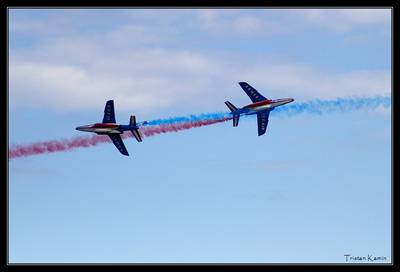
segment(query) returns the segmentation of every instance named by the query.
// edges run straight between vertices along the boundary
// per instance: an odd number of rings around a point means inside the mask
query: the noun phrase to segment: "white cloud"
[[[27,105],[67,110],[73,109],[98,108],[106,99],[113,98],[117,100],[120,109],[154,110],[164,107],[168,107],[187,102],[194,96],[199,95],[202,89],[207,87],[206,83],[218,67],[213,61],[195,53],[187,52],[171,52],[159,49],[150,49],[128,53],[124,56],[96,56],[91,63],[82,63],[78,56],[76,60],[77,64],[73,65],[73,54],[69,55],[68,64],[61,62],[52,63],[45,60],[27,61],[20,58],[10,60],[10,101],[12,105]]]
[[[300,64],[279,64],[253,70],[247,72],[247,78],[251,78],[263,85],[268,86],[272,89],[283,94],[304,99],[312,99],[317,98],[326,99],[330,99],[338,97],[355,96],[366,96],[380,94],[385,95],[390,93],[391,87],[390,72],[382,70],[375,70],[355,71],[347,73],[324,73],[318,70],[318,67],[314,67],[310,65]]]
[[[123,57],[103,57],[93,61],[90,66],[78,65],[48,64],[44,62],[29,62],[25,61],[11,62],[10,73],[10,96],[12,104],[41,106],[67,110],[72,109],[99,108],[109,97],[118,100],[119,109],[133,109],[144,111],[156,111],[161,108],[176,107],[202,107],[208,105],[217,106],[227,99],[242,97],[240,101],[248,101],[237,85],[237,81],[246,80],[269,98],[294,97],[298,100],[319,98],[326,99],[349,96],[364,96],[390,93],[390,74],[386,71],[356,71],[349,73],[336,74],[322,73],[315,67],[309,65],[292,63],[263,65],[255,64],[244,67],[239,63],[225,59],[220,59],[191,52],[179,52],[160,50],[142,50]]]
[[[307,31],[311,31],[317,28],[338,32],[346,32],[351,31],[360,26],[390,24],[391,17],[391,13],[390,9],[289,9],[285,10],[279,9],[269,9],[247,10],[243,12],[236,10],[221,10],[203,10],[199,11],[200,22],[206,30],[212,33],[227,36],[242,35],[247,36],[251,35],[256,36],[263,35],[282,34],[297,33]]]
[[[163,90],[162,86],[167,83],[163,78],[146,78],[136,82],[128,77],[112,75],[103,75],[92,73],[77,67],[57,66],[38,63],[21,63],[14,64],[10,70],[10,103],[15,104],[66,110],[77,109],[88,109],[98,107],[104,104],[104,101],[111,98],[118,100],[119,107],[123,109],[145,109],[151,107],[160,107],[171,104],[171,98],[166,95],[168,91],[164,91],[151,92],[151,90]]]
[[[293,97],[297,100],[320,98],[322,99],[356,95],[363,96],[389,93],[391,88],[390,83],[390,72],[385,70],[362,70],[343,73],[330,73],[321,71],[319,66],[282,60],[266,61],[269,57],[261,54],[255,59],[242,53],[199,50],[191,47],[179,49],[170,45],[179,40],[182,31],[175,26],[153,23],[149,25],[129,22],[116,25],[106,31],[98,31],[88,34],[75,31],[69,32],[65,35],[46,37],[27,49],[11,49],[10,60],[10,106],[46,107],[59,110],[96,109],[103,106],[105,100],[114,98],[120,110],[137,110],[143,112],[155,112],[161,109],[178,108],[186,111],[225,110],[223,103],[227,98],[242,103],[250,102],[237,84],[238,81],[247,81],[270,98]],[[264,29],[268,33],[289,31],[290,25],[279,27],[278,21],[269,18],[263,19],[246,15],[237,16],[241,11],[199,10],[200,20],[210,31],[230,35],[240,33],[256,33]],[[366,13],[347,14],[335,13],[350,19],[345,19],[360,24],[368,22],[383,22],[382,15],[373,15]],[[326,20],[319,11],[312,13],[311,21]],[[21,31],[27,31],[21,26],[13,26]],[[37,24],[34,29],[41,27]]]
[[[308,22],[313,24],[317,27],[330,29],[336,31],[342,32],[345,31],[349,31],[358,26],[364,25],[383,24],[390,24],[391,17],[391,13],[390,9],[312,9],[310,10],[304,10],[303,13],[304,17]]]
[[[216,10],[199,10],[199,22],[200,26],[211,34],[222,35],[225,37],[242,37],[265,35],[289,33],[295,31],[294,25],[288,25],[289,22],[283,24],[281,20],[285,20],[284,16],[278,20],[269,17],[271,10],[260,10],[256,15],[251,13],[242,12],[239,10]]]

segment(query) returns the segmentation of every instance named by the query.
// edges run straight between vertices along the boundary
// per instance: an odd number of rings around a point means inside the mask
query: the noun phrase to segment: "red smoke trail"
[[[214,124],[224,122],[233,118],[225,118],[223,119],[205,120],[201,121],[189,122],[173,124],[165,125],[151,126],[153,127],[146,127],[140,128],[140,131],[147,137],[148,137],[163,133],[176,132],[193,128],[198,127]],[[131,137],[130,134],[129,137]]]
[[[95,135],[87,137],[79,136],[71,139],[55,140],[45,142],[35,143],[27,145],[14,145],[9,150],[9,159],[13,159],[15,158],[57,152],[73,150],[74,148],[95,146],[102,143],[111,142],[111,139],[105,135]],[[144,127],[140,128],[140,131],[144,136],[149,137],[163,133],[176,132],[193,128],[224,122],[232,118],[225,118],[223,119],[219,119],[209,120],[163,125]],[[129,132],[121,135],[122,139],[133,137]]]
[[[47,153],[57,152],[71,150],[80,147],[85,147],[94,146],[100,143],[111,142],[110,138],[106,136],[95,135],[88,137],[79,136],[71,139],[59,140],[54,140],[45,142],[35,143],[27,145],[22,146],[18,145],[13,146],[9,151],[9,159],[25,156],[37,155]]]

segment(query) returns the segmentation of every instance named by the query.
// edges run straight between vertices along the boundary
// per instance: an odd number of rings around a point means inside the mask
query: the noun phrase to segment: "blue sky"
[[[131,157],[121,156],[111,144],[59,153],[13,159],[9,164],[9,262],[295,262],[345,262],[344,254],[384,256],[391,261],[390,177],[391,169],[391,108],[379,108],[319,115],[305,114],[290,116],[271,114],[267,135],[258,138],[255,118],[242,118],[238,129],[227,123],[146,138],[139,144],[131,138],[124,141]],[[9,140],[10,144],[25,144],[86,134],[75,131],[76,126],[101,121],[105,101],[114,98],[117,122],[128,123],[129,115],[134,113],[139,121],[198,113],[227,111],[224,100],[240,106],[251,102],[236,82],[247,81],[268,98],[293,97],[298,102],[353,97],[387,96],[391,89],[391,63],[390,10],[298,10],[206,9],[161,10],[31,10],[9,10]]]

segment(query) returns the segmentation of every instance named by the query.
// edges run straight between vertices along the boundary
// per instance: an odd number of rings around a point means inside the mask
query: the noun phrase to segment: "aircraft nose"
[[[87,126],[79,126],[75,128],[77,129],[75,130],[81,131]]]

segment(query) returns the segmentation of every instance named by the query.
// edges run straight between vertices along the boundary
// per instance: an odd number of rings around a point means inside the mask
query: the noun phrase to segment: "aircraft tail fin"
[[[131,116],[130,117],[129,125],[131,126],[135,126],[135,128],[137,124],[136,123],[136,117],[133,115]]]
[[[237,107],[236,107],[231,103],[229,101],[225,101],[226,106],[230,109],[231,113],[232,112],[237,110]]]
[[[238,110],[238,108],[236,107],[231,103],[229,101],[225,101],[226,106],[230,109],[231,112],[234,112]],[[233,117],[233,126],[236,127],[238,126],[240,115],[238,114],[234,114]]]
[[[131,129],[131,131],[133,135],[136,139],[138,142],[142,142],[142,138],[141,134],[138,129],[136,121],[136,117],[132,115],[130,118],[130,122],[129,123],[130,127],[133,127],[133,129]]]

